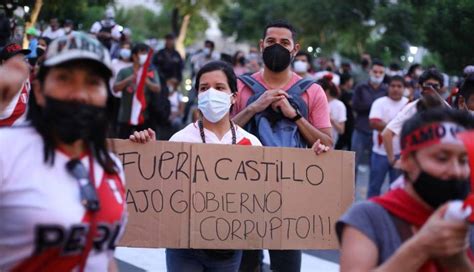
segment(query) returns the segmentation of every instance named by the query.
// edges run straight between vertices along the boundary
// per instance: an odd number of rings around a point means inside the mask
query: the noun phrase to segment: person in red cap
[[[26,120],[27,110],[27,106],[31,88],[29,78],[29,72],[17,80],[12,87],[16,90],[9,98],[8,101],[4,101],[4,106],[0,108],[0,127],[11,126],[21,124]],[[5,46],[0,52],[0,64],[3,65],[10,59],[17,56],[19,58],[24,58],[32,52],[27,49],[23,49],[19,44],[11,43]]]
[[[453,200],[465,200],[471,190],[471,184],[469,180],[470,168],[467,149],[472,149],[472,145],[467,148],[460,137],[461,133],[474,128],[474,118],[466,112],[444,108],[437,108],[418,113],[404,123],[401,134],[401,143],[402,147],[401,166],[404,173],[405,185],[401,188],[394,189],[381,196],[357,203],[337,222],[336,229],[341,245],[340,271],[421,271],[425,272],[444,271],[474,271],[473,261],[474,235],[472,228],[466,219],[448,219],[447,210]]]
[[[108,125],[106,107],[108,83],[112,75],[111,60],[107,49],[97,40],[83,33],[78,32],[55,39],[49,46],[35,81],[29,109],[29,125],[1,129],[0,139],[0,271],[110,271],[115,268],[113,257],[115,245],[123,232],[125,223],[125,193],[123,169],[117,158],[109,152],[106,143],[106,133]],[[25,67],[21,65],[22,60],[15,58],[0,66],[0,107],[4,96],[11,96],[13,83],[25,74]]]

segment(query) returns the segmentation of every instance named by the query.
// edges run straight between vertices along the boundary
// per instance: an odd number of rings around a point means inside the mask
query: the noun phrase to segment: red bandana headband
[[[406,155],[410,153],[435,144],[444,143],[463,144],[463,142],[458,138],[457,134],[465,130],[462,126],[451,122],[441,122],[439,123],[432,123],[428,125],[422,127],[414,131],[403,138],[401,143],[402,145],[402,149],[401,154]]]

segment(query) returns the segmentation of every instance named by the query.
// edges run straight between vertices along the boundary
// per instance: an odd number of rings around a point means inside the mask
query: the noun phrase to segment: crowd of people
[[[339,68],[329,58],[316,69],[311,55],[301,50],[295,29],[286,21],[274,21],[267,25],[257,47],[246,52],[238,51],[230,58],[218,53],[214,42],[206,39],[203,49],[185,60],[175,48],[175,35],[165,35],[164,48],[157,51],[145,43],[132,41],[130,31],[115,23],[113,11],[107,10],[102,20],[96,21],[88,33],[74,31],[74,22],[66,20],[61,27],[57,18],[51,19],[49,27],[41,31],[34,28],[25,30],[30,46],[24,49],[16,42],[6,42],[0,52],[0,127],[0,178],[0,270],[35,271],[42,269],[100,271],[116,268],[112,258],[115,242],[119,239],[126,222],[125,181],[121,165],[106,145],[106,138],[120,138],[142,143],[160,139],[178,142],[227,144],[303,148],[312,148],[317,155],[335,149],[355,151],[355,173],[369,164],[368,201],[358,202],[335,225],[341,244],[341,271],[442,271],[449,269],[473,271],[474,237],[467,220],[444,220],[448,201],[459,199],[464,200],[470,192],[469,150],[461,135],[474,127],[474,66],[466,66],[462,80],[451,87],[438,69],[414,64],[405,73],[396,62],[388,65],[364,53],[360,65],[342,63]],[[168,271],[261,271],[263,257],[261,250],[166,249]],[[301,271],[301,250],[269,250],[272,271]],[[195,86],[189,95],[182,93],[184,69],[188,61]],[[381,188],[387,178],[391,184],[388,192],[381,195]]]

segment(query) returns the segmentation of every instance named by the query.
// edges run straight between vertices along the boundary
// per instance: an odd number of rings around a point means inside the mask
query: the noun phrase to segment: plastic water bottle
[[[471,207],[469,206],[464,206],[464,205],[463,201],[459,200],[455,200],[450,202],[449,201],[447,209],[444,215],[444,219],[448,220],[459,221],[464,221],[471,215],[472,211]]]

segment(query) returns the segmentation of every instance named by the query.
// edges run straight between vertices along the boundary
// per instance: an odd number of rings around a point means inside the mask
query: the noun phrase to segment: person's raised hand
[[[29,69],[28,65],[21,56],[15,56],[8,60],[2,65],[0,67],[0,111],[2,111],[19,91],[20,91],[19,86],[28,78],[29,74]]]
[[[154,130],[149,128],[148,129],[141,131],[135,131],[131,136],[130,134],[129,140],[136,143],[141,143],[143,144],[151,141],[156,139],[156,134]]]
[[[411,238],[429,258],[441,258],[452,257],[456,255],[464,255],[469,245],[469,224],[465,221],[448,220],[443,218],[448,204],[444,204],[433,213],[427,221],[415,235]]]

